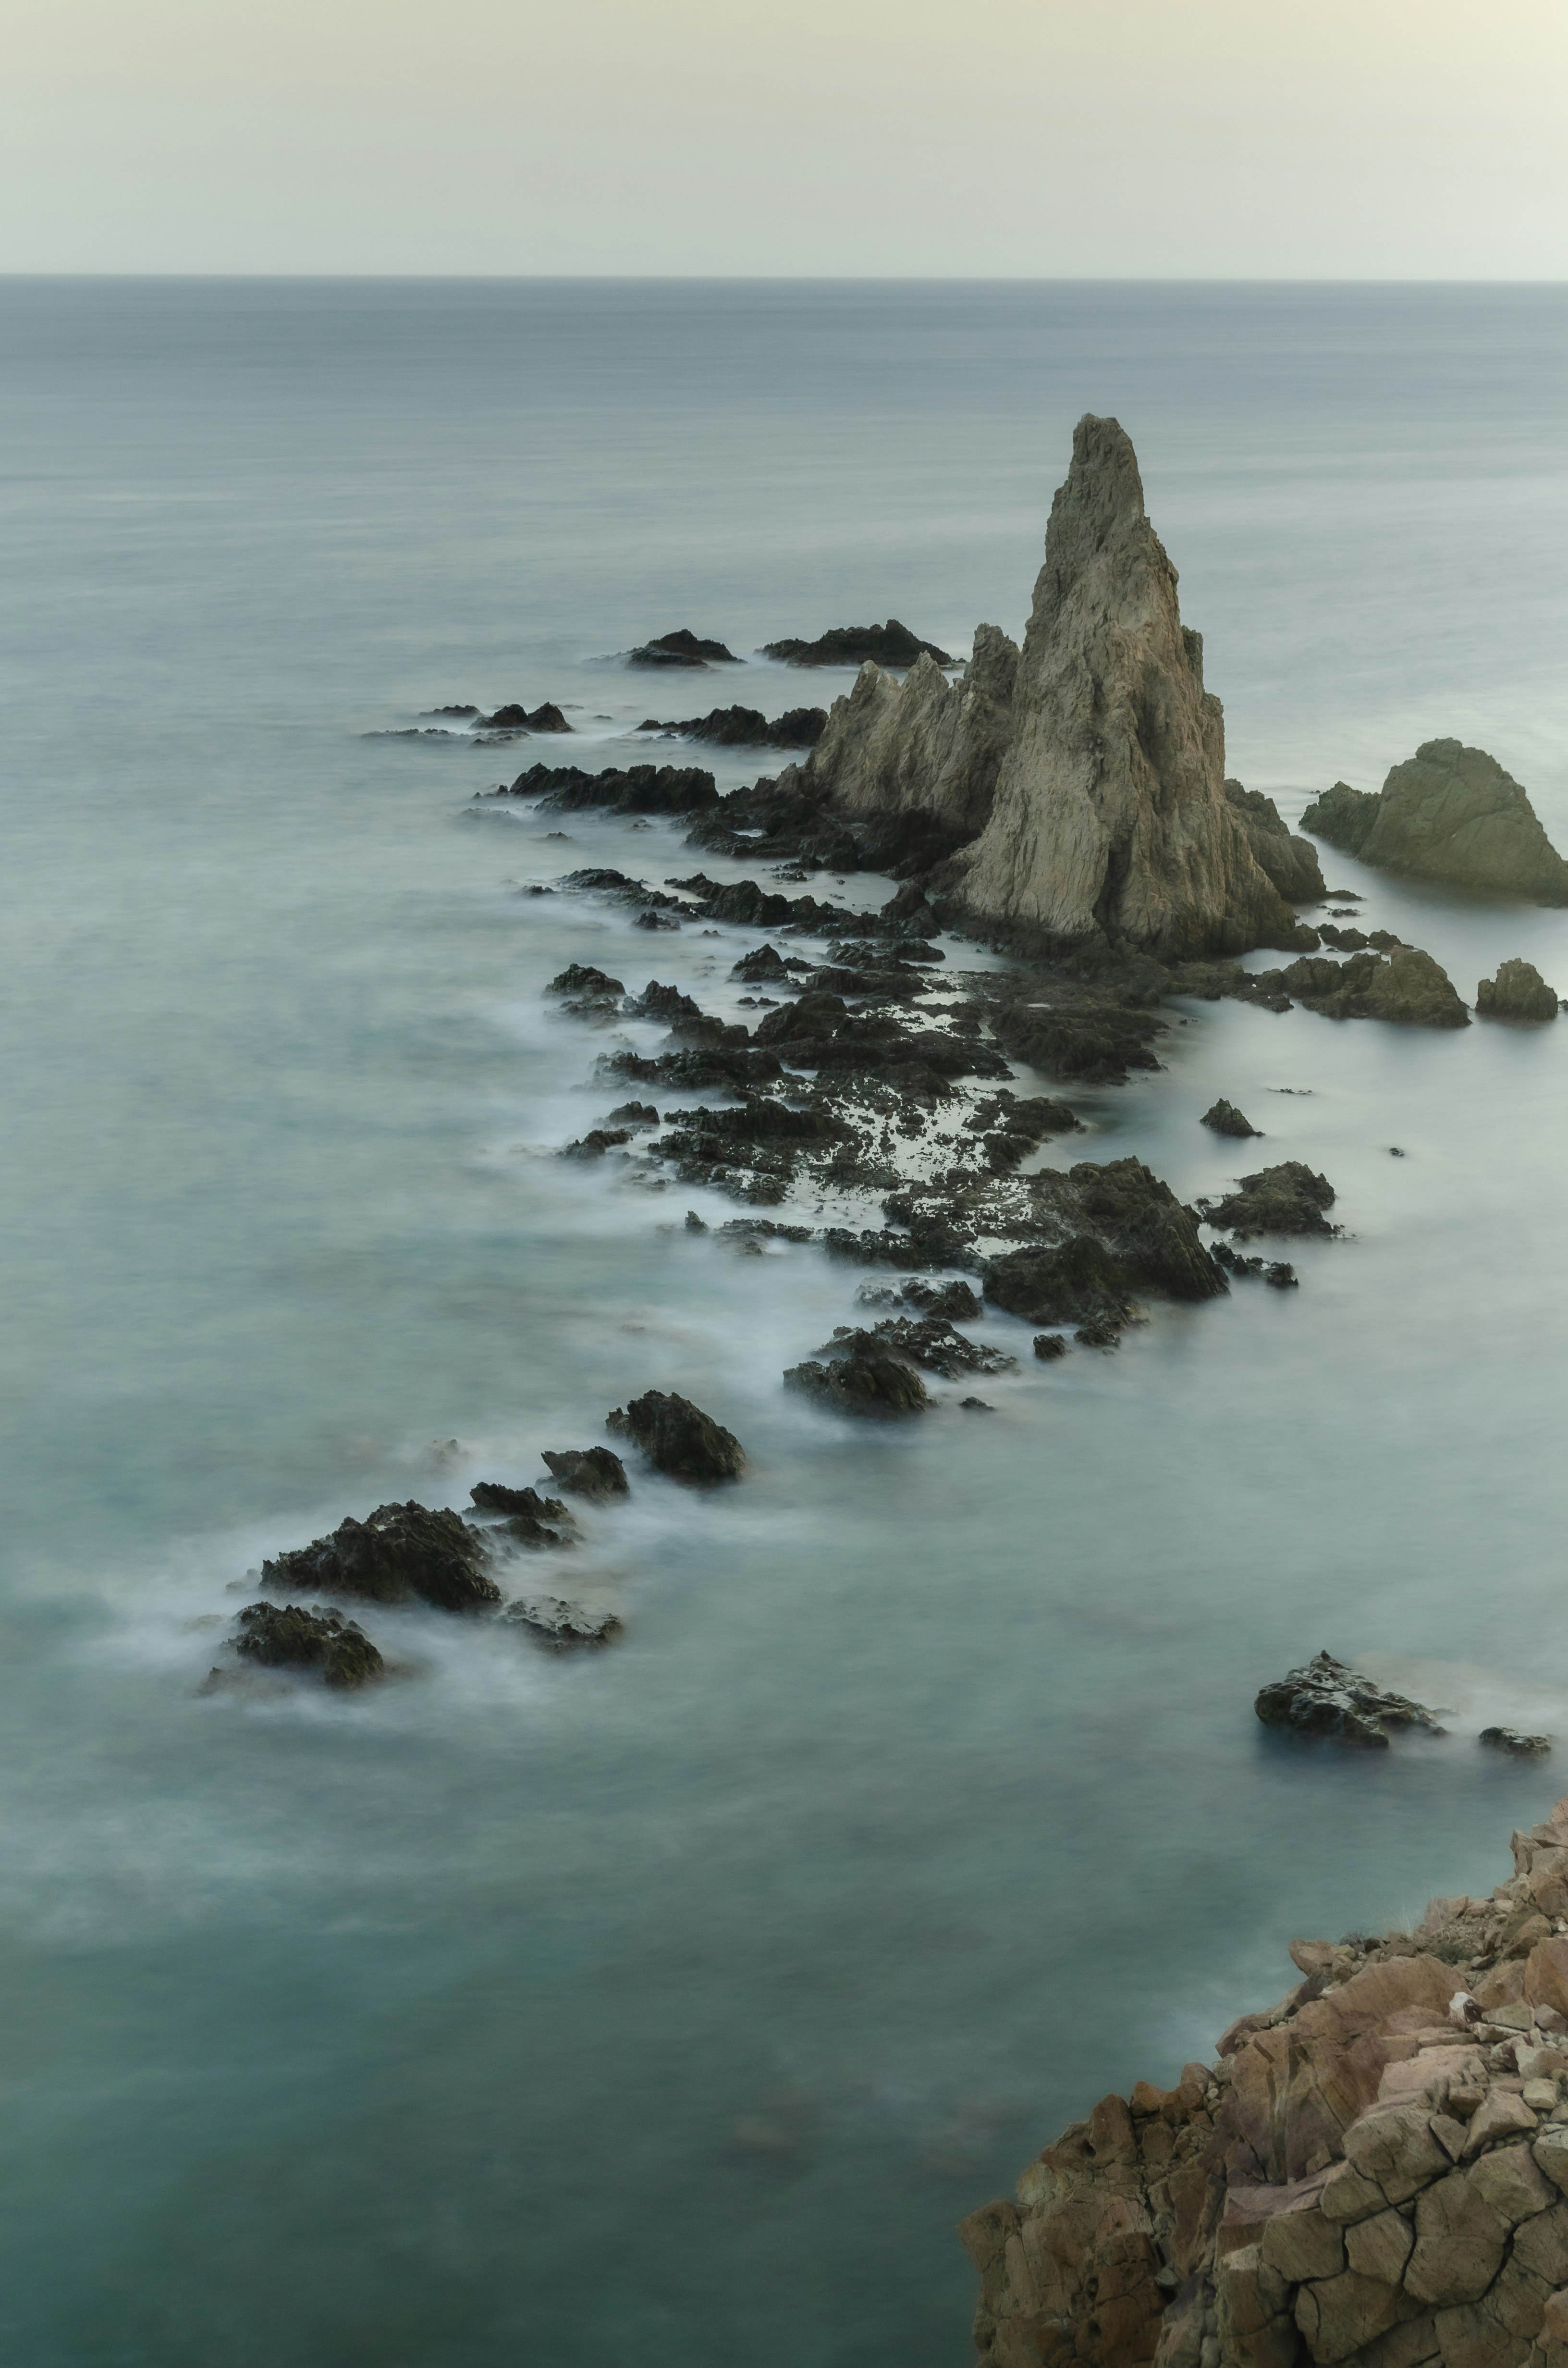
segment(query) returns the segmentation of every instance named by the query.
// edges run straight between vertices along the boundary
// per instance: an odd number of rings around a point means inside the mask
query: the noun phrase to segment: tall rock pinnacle
[[[955,899],[974,921],[1024,942],[1073,944],[1099,937],[1172,958],[1291,942],[1299,926],[1252,853],[1244,822],[1225,797],[1222,708],[1203,686],[1201,638],[1181,625],[1175,571],[1147,517],[1133,445],[1116,420],[1085,416],[1075,429],[1070,473],[1055,495],[1011,705],[1011,736],[998,771],[990,817],[978,839],[955,860]]]

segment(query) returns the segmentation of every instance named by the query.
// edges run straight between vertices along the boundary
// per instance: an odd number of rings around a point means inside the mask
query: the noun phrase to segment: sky
[[[1568,279],[1568,4],[1554,0],[0,0],[0,271],[1074,277]]]

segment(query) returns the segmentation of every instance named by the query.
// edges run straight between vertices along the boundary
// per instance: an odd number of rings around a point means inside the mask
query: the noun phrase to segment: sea
[[[0,284],[0,614],[5,833],[0,1265],[6,1485],[0,1613],[0,2355],[46,2368],[962,2368],[975,2288],[954,2227],[1106,2090],[1165,2081],[1295,1980],[1286,1941],[1413,1923],[1429,1895],[1489,1889],[1563,1778],[1477,1744],[1496,1720],[1568,1737],[1563,1472],[1568,1025],[1406,1031],[1233,1005],[1176,1005],[1160,1071],[1071,1097],[1090,1131],[1042,1157],[1143,1157],[1187,1200],[1282,1157],[1328,1175],[1340,1235],[1291,1249],[1301,1287],[1153,1310],[1118,1351],[1037,1365],[1014,1318],[976,1327],[1022,1364],[906,1427],[848,1424],[782,1388],[780,1373],[852,1318],[858,1274],[806,1245],[737,1255],[721,1196],[556,1156],[620,1097],[594,1075],[608,1042],[542,992],[571,961],[737,1008],[729,968],[761,931],[647,933],[601,897],[534,894],[576,866],[746,877],[660,824],[483,802],[535,755],[620,765],[657,753],[635,728],[739,699],[774,713],[850,687],[758,658],[764,642],[892,617],[960,655],[981,620],[1020,632],[1076,417],[1112,413],[1129,431],[1228,726],[1228,769],[1296,819],[1336,779],[1366,788],[1434,735],[1490,749],[1568,848],[1568,290],[1549,286],[11,279]],[[745,1480],[704,1495],[638,1472],[625,1506],[585,1508],[582,1543],[507,1577],[618,1611],[614,1649],[554,1657],[506,1626],[404,1608],[365,1614],[394,1672],[363,1694],[208,1683],[264,1558],[392,1498],[462,1507],[475,1480],[525,1483],[648,1387],[686,1393],[744,1440]],[[1446,966],[1462,996],[1516,954],[1568,994],[1568,916],[1404,885],[1325,848],[1328,881]],[[1253,1717],[1257,1687],[1324,1647],[1440,1708],[1448,1734],[1372,1755],[1289,1746]],[[437,707],[558,701],[571,742],[420,738]],[[745,662],[689,676],[629,671],[630,647],[686,626]],[[1265,1135],[1237,1145],[1198,1123],[1222,1094]],[[726,789],[782,760],[704,756]],[[870,905],[885,881],[810,886]]]

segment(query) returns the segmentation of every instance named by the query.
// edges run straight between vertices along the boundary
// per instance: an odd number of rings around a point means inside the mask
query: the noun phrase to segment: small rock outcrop
[[[1484,1746],[1514,1758],[1540,1758],[1549,1756],[1552,1748],[1550,1736],[1526,1733],[1508,1726],[1494,1725],[1480,1731],[1479,1740]]]
[[[1116,420],[1087,416],[1075,430],[1072,467],[1052,505],[1043,564],[1016,676],[1011,738],[999,768],[992,813],[981,837],[953,861],[952,895],[971,920],[1010,940],[1057,947],[1103,940],[1171,958],[1302,942],[1300,926],[1252,849],[1249,823],[1225,795],[1223,712],[1203,683],[1201,638],[1180,621],[1176,572],[1148,519],[1133,445]]]
[[[1516,1873],[1487,1898],[1434,1898],[1417,1931],[1372,1941],[1292,1941],[1289,1952],[1302,1978],[1273,2009],[1243,2016],[1221,2037],[1214,2063],[1188,2063],[1169,2089],[1142,2079],[1070,2126],[1022,2175],[1015,2197],[977,2211],[959,2230],[983,2283],[973,2340],[988,2368],[1568,2368],[1568,1800],[1545,1822],[1513,1837]]]
[[[913,667],[923,655],[944,666],[955,662],[935,643],[919,638],[894,618],[881,625],[831,629],[813,641],[785,639],[764,645],[762,655],[798,666],[862,666],[868,662],[888,668]]]
[[[581,1647],[601,1647],[614,1641],[622,1632],[623,1623],[616,1614],[604,1611],[595,1611],[560,1599],[547,1597],[535,1600],[519,1600],[507,1607],[506,1621],[524,1629],[531,1640],[557,1653]]]
[[[542,1459],[559,1486],[572,1493],[602,1499],[629,1495],[630,1491],[623,1461],[608,1448],[597,1446],[578,1451],[543,1451]]]
[[[653,1466],[669,1477],[692,1484],[707,1484],[738,1478],[745,1463],[744,1452],[734,1435],[683,1396],[651,1390],[607,1416],[607,1426],[613,1433],[630,1438]]]
[[[845,1328],[839,1331],[819,1356],[785,1371],[786,1386],[814,1395],[848,1415],[897,1417],[924,1411],[930,1402],[926,1387],[911,1360],[875,1332]]]
[[[1096,1320],[1120,1326],[1134,1313],[1126,1272],[1095,1236],[1081,1234],[1055,1248],[1023,1247],[991,1258],[983,1269],[984,1294],[992,1304],[1035,1325],[1086,1324]]]
[[[1527,1022],[1540,1022],[1555,1019],[1560,1005],[1555,990],[1545,982],[1533,965],[1518,958],[1503,962],[1493,979],[1481,981],[1477,986],[1476,1009],[1484,1018]]]
[[[478,718],[477,729],[500,733],[567,734],[573,730],[561,709],[552,703],[547,702],[529,712],[520,703],[505,704],[491,714]]]
[[[759,712],[738,704],[710,711],[706,716],[666,722],[648,717],[637,727],[638,731],[682,737],[717,746],[786,748],[810,748],[819,741],[827,723],[826,712],[819,708],[793,708],[776,719],[767,719]]]
[[[650,669],[671,668],[700,669],[712,663],[743,664],[722,642],[699,637],[687,629],[677,629],[635,647],[627,654],[625,663],[631,666]]]
[[[1414,757],[1392,768],[1380,793],[1358,792],[1339,782],[1306,810],[1302,827],[1369,864],[1466,889],[1557,905],[1568,904],[1568,865],[1551,846],[1524,789],[1488,754],[1449,738],[1424,743]]]
[[[499,1484],[481,1482],[471,1488],[471,1499],[478,1510],[503,1518],[504,1533],[517,1544],[531,1548],[562,1548],[575,1543],[575,1521],[562,1499],[542,1497],[531,1486],[519,1489]]]
[[[309,1607],[256,1602],[240,1612],[233,1645],[237,1656],[258,1666],[319,1670],[327,1688],[345,1691],[356,1689],[385,1674],[382,1654],[358,1625],[333,1609],[317,1605]]]
[[[1445,1732],[1431,1712],[1415,1702],[1384,1690],[1325,1652],[1261,1690],[1254,1704],[1257,1718],[1266,1725],[1312,1736],[1331,1736],[1362,1747],[1387,1748],[1392,1732],[1414,1727],[1439,1735]]]
[[[1327,896],[1317,853],[1309,840],[1290,831],[1273,800],[1261,791],[1250,791],[1234,780],[1224,780],[1225,797],[1242,819],[1255,858],[1280,894],[1290,903],[1316,903]]]
[[[298,1587],[388,1603],[420,1600],[440,1610],[461,1612],[491,1610],[501,1602],[501,1591],[487,1571],[488,1550],[483,1537],[452,1510],[427,1508],[413,1500],[381,1506],[362,1522],[349,1516],[331,1534],[263,1563],[262,1582],[279,1590]]]
[[[1200,1123],[1211,1131],[1223,1136],[1240,1139],[1259,1136],[1261,1133],[1228,1100],[1221,1098],[1202,1116]]]
[[[499,797],[538,798],[542,805],[553,811],[571,812],[600,807],[627,814],[677,815],[695,814],[718,803],[718,791],[711,774],[699,768],[642,765],[622,768],[610,767],[592,773],[575,766],[549,766],[538,762],[493,795]]]
[[[1301,1161],[1287,1161],[1240,1178],[1234,1190],[1220,1199],[1199,1201],[1199,1210],[1208,1223],[1245,1241],[1261,1235],[1328,1236],[1335,1230],[1324,1213],[1335,1203],[1335,1190],[1325,1178]]]

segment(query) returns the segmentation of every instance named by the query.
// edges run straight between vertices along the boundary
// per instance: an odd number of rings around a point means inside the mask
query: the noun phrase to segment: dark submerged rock
[[[911,1362],[873,1332],[846,1329],[840,1332],[816,1360],[806,1360],[784,1372],[785,1385],[819,1397],[843,1412],[860,1416],[898,1417],[924,1411],[930,1403],[924,1383]]]
[[[1261,1131],[1255,1128],[1237,1108],[1227,1100],[1221,1098],[1203,1116],[1199,1123],[1213,1132],[1226,1137],[1245,1138],[1260,1135]]]
[[[1438,1736],[1445,1732],[1429,1710],[1411,1700],[1380,1689],[1369,1679],[1324,1652],[1259,1691],[1254,1708],[1263,1725],[1307,1736],[1330,1736],[1364,1748],[1388,1748],[1392,1732],[1416,1727]]]
[[[1037,1335],[1033,1342],[1033,1353],[1036,1359],[1041,1361],[1055,1361],[1068,1353],[1068,1344],[1060,1333],[1049,1332]]]
[[[487,1610],[500,1603],[501,1592],[487,1571],[488,1551],[483,1536],[451,1510],[427,1508],[411,1500],[381,1506],[362,1522],[349,1516],[334,1532],[262,1564],[263,1582],[280,1589],[299,1586],[389,1603],[417,1600],[452,1612]]]
[[[560,708],[552,703],[545,702],[530,712],[518,703],[503,705],[493,713],[479,719],[480,728],[492,731],[567,734],[573,729]]]
[[[608,1645],[621,1634],[623,1624],[618,1616],[608,1611],[593,1611],[563,1600],[547,1597],[535,1600],[519,1600],[507,1608],[506,1621],[524,1629],[533,1641],[556,1653],[581,1647],[597,1648]]]
[[[381,1653],[357,1624],[330,1608],[256,1602],[240,1612],[233,1648],[241,1657],[269,1668],[319,1668],[327,1687],[335,1690],[352,1690],[384,1675],[385,1666]]]
[[[1097,1238],[1085,1233],[1054,1248],[1024,1247],[993,1258],[983,1269],[985,1296],[995,1305],[1035,1324],[1079,1323],[1099,1318],[1123,1324],[1134,1311],[1126,1273]]]
[[[470,1490],[472,1502],[479,1510],[505,1517],[505,1533],[517,1543],[529,1548],[561,1548],[575,1543],[574,1517],[561,1499],[542,1497],[531,1486],[519,1489],[498,1484],[480,1482]]]
[[[581,1451],[544,1451],[542,1459],[557,1484],[569,1492],[597,1498],[621,1497],[630,1494],[624,1464],[614,1452],[598,1445]]]
[[[645,814],[680,814],[697,812],[716,803],[718,794],[711,773],[697,768],[642,764],[624,768],[611,768],[591,773],[574,766],[551,767],[536,762],[507,786],[494,791],[493,796],[537,798],[551,810],[566,812],[602,807],[619,812]]]
[[[1270,1262],[1258,1256],[1245,1256],[1222,1242],[1212,1246],[1211,1256],[1231,1274],[1242,1279],[1261,1280],[1272,1288],[1283,1290],[1299,1287],[1299,1279],[1292,1266],[1285,1262]]]
[[[1552,1744],[1549,1736],[1527,1734],[1510,1727],[1494,1725],[1481,1731],[1478,1740],[1484,1746],[1514,1758],[1540,1758],[1550,1756]]]
[[[816,708],[793,708],[776,719],[767,719],[758,711],[739,705],[711,710],[706,716],[665,722],[648,717],[637,728],[643,732],[654,732],[718,746],[780,748],[810,748],[820,738],[826,723],[826,711]]]
[[[917,1365],[949,1380],[969,1372],[995,1373],[1016,1369],[1017,1360],[1008,1353],[971,1340],[943,1317],[929,1315],[917,1319],[890,1317],[872,1326],[873,1336]],[[846,1326],[834,1339],[867,1337]]]
[[[1503,962],[1493,979],[1481,981],[1477,986],[1476,1009],[1483,1017],[1513,1021],[1540,1022],[1556,1019],[1560,998],[1531,964],[1518,958]]]
[[[574,963],[569,965],[549,982],[545,993],[571,998],[570,1008],[584,1009],[615,1005],[625,993],[623,983],[594,966]]]
[[[687,629],[677,629],[639,645],[627,654],[627,665],[642,668],[701,668],[711,663],[744,664],[722,642],[699,637]]]
[[[574,1140],[563,1146],[560,1156],[566,1158],[585,1159],[600,1157],[609,1151],[628,1144],[631,1139],[629,1131],[622,1129],[594,1129],[584,1137]]]
[[[952,1320],[977,1319],[983,1313],[982,1302],[970,1285],[960,1279],[938,1284],[916,1276],[904,1279],[898,1295],[904,1303],[930,1316]]]
[[[630,1438],[656,1469],[676,1479],[700,1485],[737,1478],[745,1465],[744,1452],[733,1434],[681,1395],[650,1391],[607,1416],[607,1426],[613,1433]]]
[[[812,641],[789,638],[765,645],[762,655],[797,666],[858,666],[869,661],[892,670],[911,667],[924,652],[944,667],[955,662],[937,644],[918,638],[896,619],[889,619],[883,625],[831,629]]]
[[[654,1105],[634,1101],[629,1101],[619,1106],[607,1115],[610,1125],[621,1124],[630,1129],[643,1129],[656,1127],[661,1123],[659,1111]]]
[[[1335,1230],[1324,1213],[1335,1204],[1335,1191],[1324,1177],[1300,1161],[1288,1161],[1242,1178],[1234,1190],[1221,1199],[1198,1204],[1209,1223],[1245,1240],[1263,1235],[1329,1236]]]

